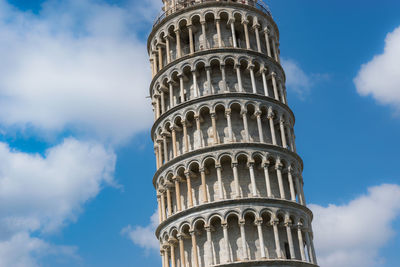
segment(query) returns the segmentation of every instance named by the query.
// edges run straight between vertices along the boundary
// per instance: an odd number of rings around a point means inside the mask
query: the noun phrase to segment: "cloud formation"
[[[368,189],[368,194],[359,197],[343,205],[336,205],[332,204],[326,207],[313,204],[308,206],[314,211],[314,220],[313,225],[315,236],[314,240],[320,265],[324,267],[357,267],[361,266],[365,267],[380,266],[383,260],[379,254],[379,249],[383,247],[396,233],[392,226],[395,219],[399,217],[400,213],[400,185],[395,185],[383,184],[383,185],[372,187]]]
[[[383,53],[375,56],[373,58],[370,62],[362,65],[357,75],[354,79],[354,82],[358,93],[362,96],[371,96],[380,103],[393,106],[398,111],[400,111],[400,63],[399,65],[400,57],[400,26],[387,35],[385,41],[385,47]]]
[[[145,44],[136,35],[137,10],[107,4],[101,1],[82,0],[66,1],[49,0],[43,4],[43,8],[37,15],[19,10],[0,0],[0,30],[2,63],[0,69],[0,125],[20,129],[31,128],[42,134],[59,134],[66,130],[79,135],[86,135],[114,143],[123,142],[137,132],[148,128],[151,122],[151,105],[146,97],[151,76]],[[153,6],[153,1],[146,1],[144,6]],[[146,14],[153,14],[151,7]]]
[[[43,240],[31,236],[32,233],[51,233],[60,229],[67,223],[75,221],[82,208],[83,204],[96,196],[104,185],[113,184],[113,179],[116,157],[114,153],[106,150],[103,146],[96,143],[84,143],[71,138],[65,140],[60,144],[47,150],[44,156],[37,154],[28,154],[10,149],[6,143],[0,143],[0,266],[35,266],[35,259],[33,255],[45,250],[49,252],[50,245]]]

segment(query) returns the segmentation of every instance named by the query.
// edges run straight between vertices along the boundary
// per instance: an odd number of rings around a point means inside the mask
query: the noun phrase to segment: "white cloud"
[[[400,26],[387,35],[385,41],[385,46],[383,54],[374,56],[372,60],[362,66],[354,80],[358,93],[363,96],[370,95],[380,103],[391,105],[398,111],[400,111],[400,63],[399,65],[400,57]]]
[[[38,233],[42,234],[51,233],[58,230],[69,222],[74,222],[81,211],[83,204],[96,196],[104,184],[112,184],[116,157],[114,153],[106,150],[102,145],[96,143],[82,142],[72,139],[66,139],[60,144],[47,150],[44,156],[37,154],[28,154],[10,149],[6,143],[0,143],[0,266],[35,266],[35,254],[49,253],[55,248],[44,240],[31,236]],[[11,262],[16,264],[7,264]]]
[[[129,225],[123,229],[122,228],[121,234],[129,238],[134,244],[143,248],[147,251],[152,250],[159,250],[160,246],[158,241],[155,235],[155,230],[158,225],[158,212],[155,212],[150,218],[150,224],[146,226],[136,226],[132,228],[131,225]]]
[[[281,61],[283,67],[285,71],[286,77],[286,85],[288,89],[288,90],[292,90],[299,95],[302,96],[307,93],[308,93],[312,85],[311,79],[300,67],[298,63],[293,60],[289,59],[286,59],[282,58]]]
[[[3,57],[0,69],[0,124],[4,127],[14,126],[18,129],[32,128],[41,134],[57,134],[67,130],[117,143],[126,140],[138,131],[148,128],[151,122],[151,106],[146,97],[151,76],[145,44],[138,37],[135,31],[142,27],[138,22],[140,10],[124,8],[99,1],[84,0],[64,1],[48,0],[43,5],[43,9],[37,15],[20,11],[7,4],[4,0],[0,0],[0,53]],[[146,14],[154,14],[153,1],[146,1],[142,6],[147,8]]]
[[[332,204],[327,207],[312,204],[308,206],[314,211],[314,221],[313,223],[315,236],[314,240],[320,265],[324,267],[335,267],[339,266],[346,267],[372,267],[381,266],[382,259],[379,253],[379,249],[383,247],[396,233],[392,226],[395,219],[399,217],[400,213],[400,186],[396,185],[383,184],[379,186],[369,188],[368,193],[357,198],[344,205],[334,205]]]

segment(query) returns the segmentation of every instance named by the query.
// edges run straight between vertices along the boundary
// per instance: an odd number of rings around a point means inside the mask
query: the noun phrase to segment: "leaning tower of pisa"
[[[155,122],[151,130],[157,167],[153,182],[157,192],[159,223],[156,234],[159,241],[163,267],[250,266],[317,266],[311,225],[312,215],[305,202],[302,173],[303,163],[296,151],[294,128],[295,119],[286,99],[285,76],[279,57],[279,32],[268,8],[263,2],[246,0],[239,1],[197,0],[164,0],[163,12],[156,21],[148,40],[148,47],[153,77],[150,87]]]

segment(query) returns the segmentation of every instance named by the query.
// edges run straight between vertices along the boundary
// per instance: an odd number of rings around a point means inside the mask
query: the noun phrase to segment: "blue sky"
[[[0,230],[0,266],[122,266],[160,266],[160,258],[154,244],[150,219],[156,209],[155,192],[151,181],[156,168],[149,131],[152,122],[151,105],[146,99],[150,77],[150,71],[145,48],[145,41],[154,17],[159,13],[160,2],[156,0],[97,1],[85,0],[10,1],[0,0],[0,52],[3,63],[0,70]],[[288,101],[296,116],[297,149],[305,164],[304,173],[306,198],[315,215],[314,227],[317,254],[322,267],[339,266],[400,266],[397,253],[400,248],[400,178],[398,170],[400,139],[400,32],[400,1],[366,1],[272,0],[267,2],[280,29],[281,53],[287,73]],[[346,262],[337,261],[339,254]]]

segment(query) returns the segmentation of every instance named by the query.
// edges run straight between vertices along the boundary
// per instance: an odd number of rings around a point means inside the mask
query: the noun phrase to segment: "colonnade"
[[[161,253],[163,260],[163,267],[196,267],[211,266],[216,264],[231,263],[239,261],[279,259],[293,259],[305,262],[316,263],[315,251],[313,245],[311,228],[305,223],[303,219],[297,219],[292,216],[288,217],[283,215],[274,216],[266,212],[259,216],[249,212],[242,217],[234,213],[228,215],[226,219],[218,217],[211,218],[208,222],[202,219],[197,220],[191,228],[189,222],[181,224],[181,226],[172,230],[168,233],[161,233],[160,241]]]
[[[159,30],[153,38],[153,41],[150,47],[150,60],[153,77],[164,67],[175,60],[187,55],[192,55],[199,51],[216,48],[242,48],[255,51],[264,54],[280,63],[279,50],[279,44],[277,36],[271,26],[264,18],[260,18],[254,14],[236,12],[231,14],[226,11],[219,12],[218,15],[205,9],[204,13],[199,12],[188,18],[181,19],[176,25],[170,25],[165,28]]]
[[[193,68],[188,66],[181,69],[180,72],[174,72],[168,77],[163,76],[156,82],[152,91],[152,102],[155,119],[157,119],[168,110],[182,103],[204,96],[233,92],[259,94],[273,99],[287,105],[287,97],[286,88],[283,79],[277,76],[276,72],[270,70],[257,60],[229,58],[224,60],[219,60],[213,59],[210,63],[201,61],[196,64]]]
[[[293,152],[296,152],[295,139],[293,128],[293,123],[288,119],[288,115],[278,113],[270,107],[268,108],[264,106],[258,108],[252,104],[244,105],[245,104],[234,103],[225,109],[225,106],[217,105],[213,111],[208,107],[204,107],[198,112],[190,111],[183,117],[178,116],[174,117],[174,121],[167,121],[155,129],[154,140],[154,149],[156,157],[156,162],[157,170],[164,164],[178,156],[197,149],[204,148],[221,144],[238,143],[265,143],[283,147]]]
[[[243,156],[236,159],[232,159],[228,157],[223,157],[221,161],[215,161],[211,159],[205,162],[204,166],[200,166],[196,164],[187,169],[180,167],[167,175],[158,179],[157,186],[157,193],[158,207],[160,223],[175,214],[198,205],[229,199],[237,199],[253,197],[259,198],[282,199],[299,203],[305,206],[305,199],[303,189],[303,180],[300,174],[295,168],[279,158],[263,160],[257,156],[253,159]]]

